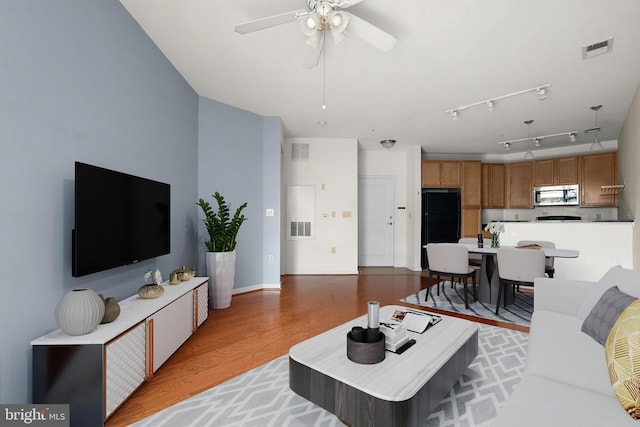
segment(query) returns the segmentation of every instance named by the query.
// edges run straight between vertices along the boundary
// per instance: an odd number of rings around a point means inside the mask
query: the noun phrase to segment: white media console
[[[139,386],[152,377],[154,373],[197,329],[208,317],[208,277],[197,277],[176,285],[164,285],[165,293],[157,299],[143,299],[135,295],[119,302],[121,310],[119,317],[110,323],[98,326],[96,330],[86,335],[70,336],[58,329],[31,342],[33,353],[32,403],[70,404],[71,426],[102,426],[105,421]]]

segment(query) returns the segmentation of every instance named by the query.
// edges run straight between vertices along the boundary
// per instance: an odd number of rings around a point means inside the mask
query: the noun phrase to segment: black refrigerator
[[[424,189],[422,195],[422,234],[421,243],[422,260],[421,265],[423,269],[428,268],[428,262],[425,249],[422,247],[428,243],[458,242],[460,235],[461,200],[459,191],[428,189]]]

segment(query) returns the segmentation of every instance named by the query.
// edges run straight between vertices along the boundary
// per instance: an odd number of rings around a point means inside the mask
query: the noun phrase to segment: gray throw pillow
[[[617,319],[624,309],[637,299],[620,291],[618,287],[614,286],[605,291],[584,321],[582,325],[581,331],[587,334],[600,344],[604,345],[609,334]]]

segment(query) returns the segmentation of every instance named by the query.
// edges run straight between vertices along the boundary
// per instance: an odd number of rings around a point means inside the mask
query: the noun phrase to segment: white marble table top
[[[450,358],[471,338],[478,328],[477,324],[466,320],[442,315],[442,321],[421,334],[409,332],[410,337],[416,340],[416,344],[400,355],[387,351],[382,362],[373,365],[359,364],[348,359],[346,353],[346,336],[353,326],[367,327],[367,314],[300,343],[292,347],[289,352],[290,358],[297,362],[375,397],[389,401],[403,401],[412,398]],[[388,321],[391,315],[396,309],[408,311],[420,311],[408,307],[391,305],[380,307],[380,322]]]
[[[549,257],[566,258],[575,258],[579,257],[579,251],[570,249],[550,248],[540,248],[540,250],[544,252],[545,256]],[[497,248],[493,248],[489,247],[478,248],[476,244],[467,244],[463,244],[470,251],[468,252],[478,253],[497,254]],[[514,247],[516,246],[501,246],[504,248]]]

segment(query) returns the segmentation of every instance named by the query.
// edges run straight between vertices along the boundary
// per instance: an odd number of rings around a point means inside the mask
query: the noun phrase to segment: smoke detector
[[[589,59],[593,57],[611,52],[613,47],[613,37],[612,37],[605,40],[586,45],[582,47],[582,55],[583,59]]]

